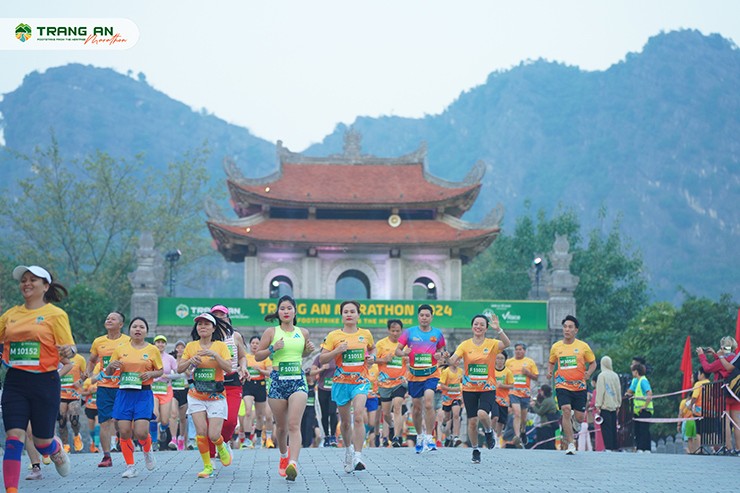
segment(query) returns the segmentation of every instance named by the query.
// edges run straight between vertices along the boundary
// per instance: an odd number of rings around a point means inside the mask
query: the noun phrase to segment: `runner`
[[[88,428],[90,436],[90,452],[95,453],[99,452],[98,448],[99,444],[99,425],[97,419],[98,412],[97,409],[97,385],[98,381],[97,377],[100,372],[100,363],[98,363],[92,372],[92,376],[85,379],[79,391],[85,402],[84,411],[88,421]]]
[[[135,468],[133,435],[138,440],[142,447],[146,468],[150,471],[155,468],[156,463],[152,449],[152,441],[149,431],[149,423],[153,413],[154,403],[152,384],[154,379],[163,376],[163,367],[159,350],[153,345],[146,342],[145,338],[148,331],[148,323],[143,317],[134,317],[129,324],[130,342],[115,349],[105,370],[108,377],[118,372],[120,376],[119,390],[115,400],[112,417],[117,420],[120,434],[121,451],[127,466],[122,475],[123,478],[134,478],[139,474]]]
[[[359,328],[360,304],[355,301],[343,301],[340,306],[343,328],[332,331],[326,337],[321,345],[322,351],[319,360],[322,365],[334,358],[336,368],[332,386],[332,398],[337,404],[340,417],[341,434],[345,448],[344,470],[348,473],[366,469],[361,454],[365,437],[365,411],[368,393],[371,385],[368,376],[368,365],[376,359],[372,354],[375,348],[372,334],[368,330]]]
[[[238,414],[242,400],[242,383],[247,373],[247,353],[244,341],[240,333],[234,330],[228,312],[228,308],[223,305],[216,305],[211,308],[211,313],[225,323],[224,325],[219,324],[220,329],[223,333],[223,340],[229,349],[231,366],[231,370],[224,375],[224,382],[228,411],[228,415],[222,427],[222,436],[225,442],[230,442],[232,438],[238,422]]]
[[[193,371],[193,384],[188,393],[188,413],[191,417],[195,426],[197,446],[204,465],[204,470],[198,473],[198,478],[211,478],[214,472],[209,451],[209,440],[216,446],[222,466],[230,466],[232,459],[221,433],[223,423],[228,413],[224,385],[224,373],[231,370],[231,356],[225,343],[221,339],[223,332],[217,328],[222,322],[209,313],[204,313],[195,317],[191,336],[193,341],[187,344],[178,366],[178,372],[183,373],[188,369]]]
[[[523,440],[526,444],[526,432],[525,432],[527,417],[531,399],[531,384],[538,379],[539,375],[538,369],[536,363],[530,358],[526,357],[526,345],[522,342],[517,342],[514,347],[514,358],[506,361],[506,367],[511,370],[514,380],[514,387],[509,394],[514,418],[514,430],[515,434],[514,445],[518,447],[522,444]]]
[[[368,368],[368,379],[370,383],[370,388],[368,392],[365,408],[366,408],[365,425],[366,435],[366,447],[377,447],[377,441],[379,428],[380,418],[378,411],[379,405],[378,382],[378,374],[379,372],[377,364],[374,364]]]
[[[462,393],[461,386],[463,371],[457,364],[457,360],[451,360],[449,366],[442,370],[439,385],[443,395],[443,401],[444,421],[446,429],[447,438],[445,446],[450,447],[459,447],[462,443],[459,437],[461,420]]]
[[[316,397],[316,384],[315,379],[308,371],[306,378],[308,389],[308,395],[305,409],[302,417],[301,424],[302,447],[307,448],[311,447],[318,443],[317,439],[320,439],[320,434],[318,431],[318,424],[315,407]]]
[[[5,378],[1,401],[6,438],[3,460],[3,476],[6,493],[16,493],[20,476],[21,458],[29,422],[33,430],[33,444],[42,455],[49,455],[60,475],[67,476],[70,470],[70,462],[60,440],[53,435],[60,402],[60,377],[57,371],[61,358],[71,358],[77,353],[67,314],[51,303],[60,301],[68,292],[63,286],[53,281],[51,274],[40,266],[18,266],[12,271],[13,278],[18,281],[24,304],[11,308],[0,317],[0,341],[3,345],[3,363],[9,367]]]
[[[302,365],[302,358],[314,351],[315,347],[309,339],[309,331],[296,326],[296,303],[292,297],[285,295],[278,300],[276,312],[266,316],[265,321],[271,322],[279,319],[279,326],[268,328],[262,335],[255,359],[261,362],[271,357],[273,366],[270,387],[268,391],[268,401],[276,422],[276,436],[280,453],[278,473],[290,481],[295,481],[298,474],[298,462],[302,441],[300,426],[308,395],[308,390]],[[291,447],[288,451],[288,439],[290,439]]]
[[[272,362],[269,357],[257,363],[255,355],[259,348],[260,341],[260,337],[252,336],[249,343],[250,353],[246,355],[247,361],[247,378],[243,384],[243,401],[245,405],[245,416],[244,421],[248,426],[243,430],[246,434],[251,432],[252,414],[253,407],[256,420],[255,424],[254,435],[250,437],[254,444],[254,448],[260,448],[262,444],[262,432],[266,425],[267,397],[266,380],[272,371]]]
[[[80,424],[79,420],[81,408],[81,396],[78,391],[77,386],[81,384],[84,380],[82,377],[86,374],[86,362],[83,356],[77,354],[69,361],[73,364],[71,368],[60,380],[61,384],[61,388],[59,413],[57,419],[59,427],[59,436],[65,448],[65,452],[69,453],[72,445],[75,452],[79,452],[84,448],[80,434]],[[73,433],[73,441],[70,443],[67,425],[68,421],[71,426]]]
[[[125,319],[124,315],[119,312],[110,312],[107,317],[104,324],[108,334],[95,339],[91,347],[91,355],[88,361],[87,368],[91,369],[95,368],[97,363],[101,362],[97,394],[98,418],[100,426],[100,441],[104,456],[97,467],[112,467],[111,448],[111,440],[116,434],[116,424],[112,417],[113,408],[119,385],[120,373],[115,371],[110,377],[104,371],[115,349],[130,342],[130,336],[121,333]]]
[[[177,450],[181,451],[185,449],[185,445],[188,441],[187,399],[188,389],[188,380],[192,379],[192,373],[185,372],[177,374],[171,381],[171,385],[175,404],[172,406],[170,418],[170,432],[172,439],[168,445],[169,450]],[[176,362],[179,366],[186,344],[183,340],[178,340],[175,345],[175,350],[169,354],[176,359]]]
[[[394,447],[402,447],[402,441],[400,436],[403,425],[402,409],[404,398],[407,392],[407,386],[405,378],[407,370],[407,357],[396,356],[395,351],[398,346],[398,340],[403,328],[402,320],[392,319],[387,321],[388,336],[378,341],[376,346],[377,362],[379,371],[378,378],[378,391],[385,425],[383,429],[383,446],[387,446],[389,439]],[[395,432],[399,433],[397,438]]]
[[[169,423],[172,410],[172,404],[174,395],[171,381],[180,376],[177,372],[177,361],[173,356],[166,352],[167,338],[163,335],[157,335],[154,339],[154,344],[159,351],[162,363],[163,375],[155,380],[152,384],[151,388],[154,399],[154,413],[159,423],[159,450],[164,450],[170,445],[173,438],[170,429]]]
[[[411,327],[403,331],[399,338],[399,342],[396,352],[396,356],[405,356],[409,358],[408,391],[413,400],[412,413],[414,427],[417,432],[415,450],[417,454],[427,450],[433,451],[437,449],[436,445],[431,435],[434,429],[435,421],[435,393],[441,373],[437,366],[437,361],[446,356],[444,336],[440,330],[432,327],[433,309],[429,304],[421,304],[417,310],[418,326]]]
[[[507,363],[507,353],[503,351],[496,356],[496,400],[498,407],[498,419],[494,426],[496,434],[496,440],[494,448],[499,447],[503,448],[501,444],[503,440],[503,430],[508,421],[508,412],[511,401],[511,393],[515,386],[515,376]],[[517,440],[518,436],[515,435],[514,440],[515,447],[522,448],[522,440]],[[514,431],[519,430],[514,424]]]
[[[338,447],[336,431],[338,427],[338,419],[336,403],[332,399],[331,394],[333,383],[333,377],[336,370],[334,359],[321,365],[318,355],[313,362],[310,372],[317,381],[318,397],[321,415],[321,421],[324,434],[324,447]]]
[[[563,332],[563,339],[552,345],[550,352],[547,379],[551,380],[556,364],[558,369],[554,372],[557,400],[562,413],[563,445],[568,455],[575,455],[576,447],[573,438],[573,428],[571,417],[573,413],[579,425],[584,421],[587,398],[586,382],[596,369],[595,357],[588,344],[576,338],[579,326],[578,320],[573,315],[568,315],[562,320]]]

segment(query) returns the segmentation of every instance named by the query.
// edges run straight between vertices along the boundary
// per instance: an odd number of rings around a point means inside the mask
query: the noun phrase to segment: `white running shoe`
[[[127,466],[127,468],[123,473],[121,477],[124,478],[134,478],[138,476],[138,472],[134,467],[133,465],[129,465],[131,466]]]
[[[575,444],[571,442],[568,445],[566,453],[568,455],[574,455],[576,452],[576,448]]]
[[[354,471],[354,445],[349,445],[351,446],[345,448],[344,469],[346,473],[350,473]]]
[[[53,438],[57,442],[59,446],[59,450],[57,453],[50,455],[51,462],[53,462],[58,473],[61,477],[65,477],[69,474],[71,467],[70,461],[68,456],[64,450],[61,440],[58,438]]]
[[[150,471],[154,469],[156,466],[156,460],[152,451],[148,451],[150,452],[143,452],[145,463],[146,468]]]

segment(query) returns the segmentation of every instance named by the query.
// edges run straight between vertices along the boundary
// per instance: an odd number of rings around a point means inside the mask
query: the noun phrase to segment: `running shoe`
[[[366,469],[366,467],[364,463],[361,458],[356,458],[358,459],[353,459],[354,469],[354,471],[361,471]]]
[[[462,444],[462,440],[458,437],[460,436],[455,436],[453,440],[452,446],[454,447],[458,447]]]
[[[286,480],[291,481],[295,481],[296,478],[298,474],[298,470],[297,465],[296,463],[291,461],[288,465],[285,471],[286,476]]]
[[[254,444],[254,448],[257,449],[261,449],[263,445],[261,437],[255,437]]]
[[[476,449],[474,449],[472,453],[472,463],[476,464],[480,464],[481,462],[481,455],[480,450]]]
[[[287,473],[287,468],[289,464],[289,457],[280,457],[279,461],[279,465],[278,472],[281,477],[286,477]]]
[[[330,447],[330,438],[331,437],[327,436],[325,437],[324,438],[323,447],[326,448]]]
[[[338,443],[337,438],[336,436],[331,436],[330,439],[330,446],[334,448],[336,448],[338,447]]]
[[[222,443],[217,449],[218,455],[221,462],[224,467],[228,466],[232,463],[232,458],[229,449],[226,444],[227,443]]]
[[[77,452],[81,452],[83,449],[83,444],[81,436],[78,434],[74,436],[73,441],[74,451]]]
[[[121,477],[124,478],[134,478],[138,476],[138,472],[134,467],[133,465],[128,465],[127,468],[123,473]]]
[[[495,441],[494,437],[493,432],[485,432],[485,435],[486,445],[489,450],[494,448],[495,446]]]
[[[437,451],[437,445],[432,435],[426,435],[424,441],[424,450],[427,451]]]
[[[248,438],[246,438],[244,442],[240,445],[240,449],[253,449],[254,447],[254,443]]]
[[[212,465],[209,465],[205,466],[203,471],[199,472],[197,475],[198,478],[211,478],[214,474],[214,470]]]
[[[415,447],[415,451],[417,454],[421,454],[425,449],[424,444],[425,440],[423,436],[424,435],[417,435]]]
[[[98,467],[112,467],[112,458],[109,456],[105,457],[104,457],[98,465]]]
[[[177,440],[177,450],[179,451],[183,451],[185,448],[185,444],[184,437],[178,437]]]
[[[398,448],[402,447],[401,439],[402,438],[397,436],[393,438],[392,443],[392,447],[394,448]]]
[[[195,450],[195,441],[192,439],[191,439],[188,441],[187,450]]]
[[[387,448],[390,446],[390,442],[388,438],[383,438],[382,441],[382,446],[383,448]]]
[[[515,436],[512,441],[513,446],[520,449],[523,448],[521,441],[521,439],[519,436]]]
[[[175,438],[171,438],[173,439],[168,443],[167,448],[170,450],[174,451],[178,450],[178,446],[177,441]]]
[[[54,438],[58,443],[60,445],[59,450],[57,453],[50,455],[51,461],[54,462],[56,469],[60,476],[65,477],[69,474],[71,468],[70,463],[69,457],[61,446],[61,442],[58,438]]]
[[[265,444],[265,448],[272,449],[276,448],[275,447],[274,443],[272,439],[273,438],[267,438]]]
[[[71,452],[71,448],[70,445],[66,444],[63,446],[65,453],[69,454]]]
[[[569,443],[567,448],[566,453],[568,455],[574,455],[576,452],[576,447],[574,443]]]
[[[445,448],[449,448],[452,447],[453,440],[452,437],[447,437],[446,439],[445,437],[444,446]]]
[[[42,458],[42,463],[45,465],[49,465],[51,462],[51,460],[49,456],[47,455],[43,455]]]
[[[146,468],[150,471],[154,469],[156,466],[156,460],[152,451],[148,451],[150,452],[143,452],[145,463]]]
[[[95,444],[91,442],[90,447],[90,452],[93,453],[98,453],[99,451],[99,450],[95,445]]]
[[[353,445],[348,446],[350,447],[345,448],[344,469],[346,473],[351,473],[354,469],[354,449]]]
[[[40,468],[32,468],[32,469],[25,478],[25,480],[39,480],[43,479],[42,473]]]

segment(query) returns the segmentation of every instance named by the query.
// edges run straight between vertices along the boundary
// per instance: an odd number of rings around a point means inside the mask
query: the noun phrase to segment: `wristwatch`
[[[271,344],[268,349],[269,349],[270,354],[274,354],[275,350],[274,347],[275,346]]]

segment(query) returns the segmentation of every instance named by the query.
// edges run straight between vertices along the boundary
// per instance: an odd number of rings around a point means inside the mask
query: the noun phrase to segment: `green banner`
[[[446,301],[432,300],[427,303],[434,308],[433,326],[444,329],[470,329],[473,315],[496,313],[503,329],[526,330],[547,330],[547,301]],[[251,299],[159,298],[158,326],[192,326],[194,316],[209,311],[214,304],[224,304],[229,310],[233,325],[239,327],[267,327],[275,324],[264,321],[265,315],[276,312],[276,299]],[[359,300],[361,307],[360,327],[373,328],[386,327],[387,319],[400,319],[405,327],[417,324],[416,311],[418,305],[426,302],[415,300]],[[298,326],[307,327],[341,327],[340,301],[333,300],[299,299],[297,303]]]

